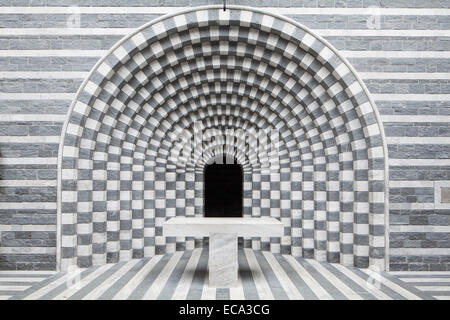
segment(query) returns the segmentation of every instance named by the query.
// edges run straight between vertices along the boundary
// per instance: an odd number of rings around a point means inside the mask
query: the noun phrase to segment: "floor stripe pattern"
[[[450,271],[439,271],[433,272],[425,271],[417,272],[398,272],[392,273],[402,281],[415,288],[426,293],[436,299],[441,300],[450,300]]]
[[[227,288],[215,288],[208,285],[207,269],[208,249],[196,249],[192,251],[177,252],[173,254],[155,256],[151,258],[118,263],[44,276],[29,273],[25,276],[3,273],[1,280],[6,289],[17,285],[17,291],[0,291],[4,299],[45,300],[110,300],[137,299],[190,300],[223,300],[291,299],[304,300],[328,299],[353,300],[382,299],[386,300],[433,299],[432,295],[428,294],[388,273],[372,273],[368,270],[349,267],[290,256],[243,249],[239,249],[239,280],[235,287]]]
[[[38,284],[43,282],[57,272],[49,271],[35,271],[37,272],[29,271],[0,271],[0,300],[7,300],[14,296],[23,292]]]

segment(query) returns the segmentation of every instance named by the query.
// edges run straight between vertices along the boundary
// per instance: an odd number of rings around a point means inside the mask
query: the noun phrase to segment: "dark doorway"
[[[204,174],[205,188],[205,217],[242,217],[243,205],[243,174],[242,167],[237,164],[227,164],[211,164],[206,166]]]

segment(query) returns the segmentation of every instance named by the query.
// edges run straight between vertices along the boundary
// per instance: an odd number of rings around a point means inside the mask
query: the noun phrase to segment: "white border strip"
[[[64,122],[66,115],[58,114],[0,114],[0,122]]]
[[[391,225],[391,232],[433,232],[450,233],[450,226],[440,226],[420,225]]]
[[[52,224],[53,225],[16,225],[18,224],[12,225],[6,225],[2,224],[1,226],[0,224],[0,232],[9,231],[15,231],[22,232],[20,231],[35,232],[56,232],[56,225]],[[1,270],[0,273],[1,275]]]
[[[373,98],[377,101],[450,101],[450,94],[372,94]]]
[[[354,37],[450,37],[450,30],[421,30],[413,29],[409,30],[385,29],[311,29],[314,30],[323,36],[328,37],[343,37],[341,36]]]
[[[391,210],[432,210],[436,207],[434,203],[390,203],[389,208]]]
[[[56,36],[79,35],[117,35],[122,36],[132,32],[137,28],[0,28],[0,36]]]
[[[414,256],[421,255],[449,255],[450,248],[391,248],[391,255],[410,255]]]
[[[450,122],[450,115],[381,115],[383,122],[405,122],[426,123],[446,123]]]
[[[378,79],[383,80],[387,79],[400,80],[450,80],[450,73],[444,72],[359,72],[359,74],[363,80],[376,80]]]
[[[400,51],[396,50],[388,51],[369,51],[347,50],[341,50],[340,52],[347,58],[433,58],[446,59],[450,58],[450,51]]]
[[[4,158],[0,157],[0,165],[56,165],[57,163],[57,159],[56,157],[52,158],[48,157],[49,158],[43,157],[34,157],[8,158]]]
[[[0,254],[52,254],[52,255],[56,254],[56,248],[54,247],[0,247]]]
[[[434,181],[425,181],[421,180],[415,181],[408,181],[404,180],[400,181],[394,180],[390,180],[389,185],[390,183],[390,188],[418,188],[416,187],[424,188],[428,187],[429,188],[434,188]]]
[[[60,136],[0,136],[0,143],[28,143],[32,144],[33,143],[44,143],[55,144],[59,144],[60,140]]]
[[[56,187],[57,183],[56,179],[54,180],[0,180],[0,187]]]
[[[73,100],[75,93],[1,93],[0,91],[0,100]]]
[[[0,202],[0,209],[3,210],[22,210],[20,209],[27,210],[56,210],[58,205],[54,202]]]
[[[0,50],[0,57],[60,57],[101,57],[105,55],[109,50]]]
[[[389,161],[389,165],[392,166],[450,166],[450,159],[398,159],[390,158]]]
[[[388,144],[450,144],[450,137],[414,137],[416,136],[398,137],[388,136],[387,139]]]
[[[83,79],[90,73],[81,71],[80,72],[74,71],[1,71],[0,75],[0,79]]]

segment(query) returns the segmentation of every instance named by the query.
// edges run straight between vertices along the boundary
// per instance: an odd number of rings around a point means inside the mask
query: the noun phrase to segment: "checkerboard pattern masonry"
[[[60,241],[59,264],[63,271],[71,265],[86,267],[190,249],[201,245],[201,239],[163,237],[161,224],[168,218],[179,215],[201,216],[203,208],[203,169],[214,157],[224,155],[236,158],[244,169],[244,216],[274,216],[285,224],[284,237],[243,239],[246,247],[360,267],[376,265],[384,269],[386,248],[385,229],[387,179],[385,165],[387,158],[382,125],[369,93],[350,65],[325,41],[292,20],[253,9],[233,6],[224,11],[216,6],[193,9],[157,19],[120,41],[95,67],[78,92],[64,129],[60,157],[59,201]],[[243,141],[229,133],[238,129],[247,132],[276,129],[280,134],[279,163],[266,164],[271,155],[241,148]],[[215,141],[202,145],[193,145],[196,155],[189,161],[173,161],[170,154],[179,153],[184,143],[176,138],[183,129],[189,132],[215,130]]]

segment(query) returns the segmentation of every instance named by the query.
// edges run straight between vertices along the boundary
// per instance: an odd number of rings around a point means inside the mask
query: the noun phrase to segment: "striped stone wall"
[[[390,270],[450,270],[450,208],[439,201],[438,193],[441,187],[450,184],[450,98],[450,41],[450,1],[381,1],[322,1],[280,1],[260,1],[268,11],[283,14],[312,29],[331,43],[351,62],[372,93],[382,117],[388,142],[390,175]],[[222,3],[217,1],[154,1],[127,1],[127,7],[117,7],[117,1],[0,1],[0,138],[0,269],[54,269],[56,265],[56,187],[58,146],[62,125],[74,94],[93,65],[121,38],[143,24],[163,14],[179,11],[182,7]],[[256,5],[248,1],[237,1],[241,5]]]

